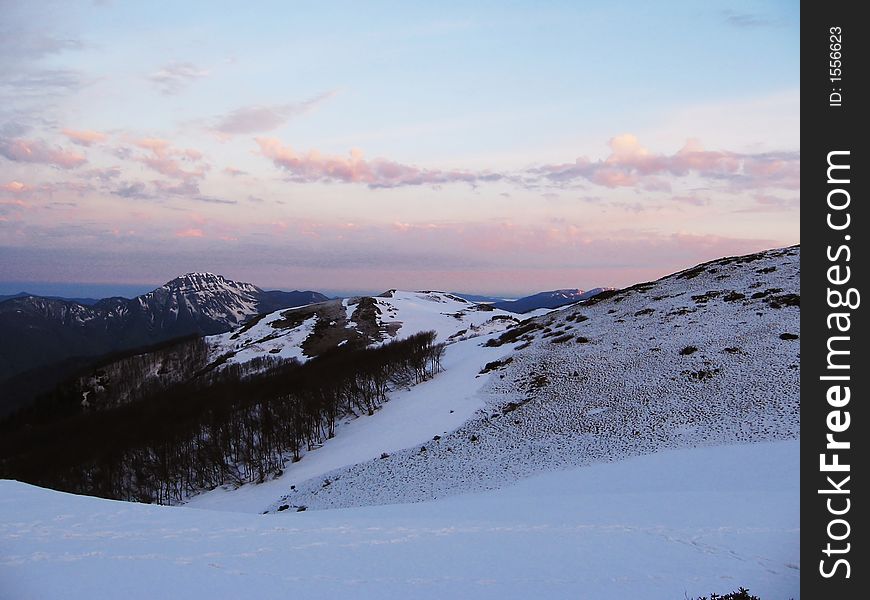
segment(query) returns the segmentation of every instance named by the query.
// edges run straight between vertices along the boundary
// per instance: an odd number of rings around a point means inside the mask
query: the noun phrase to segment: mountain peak
[[[190,272],[173,279],[160,287],[169,290],[187,292],[231,290],[238,293],[257,293],[261,290],[252,284],[244,282],[236,282],[221,275],[209,272]]]

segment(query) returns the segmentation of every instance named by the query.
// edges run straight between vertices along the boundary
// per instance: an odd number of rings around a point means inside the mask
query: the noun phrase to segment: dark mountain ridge
[[[249,283],[236,282],[211,273],[190,273],[177,278],[146,294],[130,299],[120,297],[104,298],[89,306],[70,300],[32,296],[12,297],[0,303],[0,384],[19,374],[74,358],[93,357],[153,344],[188,335],[209,335],[228,331],[257,314],[327,300],[324,295],[311,291],[265,291]],[[0,397],[0,413],[4,412],[11,392],[5,388]]]
[[[610,288],[595,288],[587,291],[576,289],[565,289],[542,292],[514,300],[497,301],[491,305],[497,308],[516,313],[526,313],[540,308],[553,309],[586,300],[600,293],[608,290]]]

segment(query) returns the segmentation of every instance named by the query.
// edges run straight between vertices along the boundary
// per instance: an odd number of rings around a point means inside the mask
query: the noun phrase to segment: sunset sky
[[[311,2],[49,2],[0,0],[0,292],[134,294],[190,271],[210,271],[267,288],[378,292],[388,288],[434,289],[510,295],[557,288],[628,285],[722,256],[799,243],[799,2],[789,2]]]

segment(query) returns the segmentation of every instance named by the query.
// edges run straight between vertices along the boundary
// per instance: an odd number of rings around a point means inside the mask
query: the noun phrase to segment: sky
[[[0,1],[0,294],[41,287],[72,295],[142,292],[189,271],[209,271],[271,289],[359,290],[432,289],[510,295],[550,289],[622,286],[656,278],[705,260],[799,243],[799,2],[308,2]]]

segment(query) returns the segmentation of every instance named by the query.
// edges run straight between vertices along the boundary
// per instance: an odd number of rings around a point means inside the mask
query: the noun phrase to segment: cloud
[[[775,26],[777,22],[768,18],[757,14],[741,12],[730,9],[721,11],[722,17],[727,24],[740,28],[754,28]]]
[[[185,238],[200,238],[204,237],[204,233],[202,229],[196,228],[190,228],[185,230],[177,231],[175,234],[176,237]]]
[[[559,184],[568,184],[582,179],[607,188],[636,187],[650,191],[668,191],[669,182],[655,177],[683,177],[694,174],[705,178],[725,181],[733,188],[773,186],[792,188],[799,186],[799,152],[764,153],[752,154],[705,150],[697,140],[690,139],[679,151],[671,155],[655,154],[642,147],[636,137],[630,134],[624,134],[610,139],[611,154],[604,159],[593,161],[585,157],[579,157],[572,163],[546,165],[529,170],[529,174]]]
[[[80,40],[57,37],[36,29],[28,30],[3,27],[0,31],[0,54],[11,62],[23,60],[37,60],[55,54],[70,50],[79,50],[85,46]]]
[[[0,190],[1,190],[15,194],[19,194],[26,191],[30,188],[22,183],[18,181],[12,181],[7,183],[0,186]]]
[[[427,169],[383,158],[367,159],[360,150],[352,150],[348,156],[325,155],[314,149],[303,154],[273,138],[255,137],[261,154],[288,173],[291,181],[306,183],[321,182],[361,183],[373,188],[444,184],[461,182],[473,185],[497,181],[520,184],[527,188],[542,186],[570,187],[585,182],[608,188],[631,188],[640,192],[672,192],[672,182],[678,178],[697,177],[709,180],[725,190],[735,192],[768,187],[798,189],[800,181],[800,152],[745,153],[707,150],[697,140],[691,139],[674,154],[656,154],[643,147],[635,136],[625,133],[609,140],[610,153],[606,158],[595,160],[580,156],[574,162],[542,165],[517,173],[503,173],[485,170],[459,170]]]
[[[122,185],[113,191],[113,194],[124,198],[137,199],[148,199],[153,197],[148,191],[146,185],[141,182],[130,182]]]
[[[139,162],[167,177],[188,182],[192,180],[203,178],[210,167],[202,162],[202,154],[195,149],[174,148],[169,141],[157,138],[144,138],[135,141],[134,145],[149,152],[148,154],[134,158]]]
[[[335,95],[336,91],[329,91],[301,102],[267,106],[254,106],[242,107],[214,119],[211,129],[221,135],[227,136],[268,132],[277,129],[293,117],[303,114],[312,110],[322,103]]]
[[[315,150],[301,155],[288,146],[283,146],[278,140],[271,138],[256,138],[261,154],[271,160],[278,167],[289,173],[291,180],[304,183],[323,182],[363,183],[372,188],[384,188],[420,185],[435,185],[461,182],[473,184],[484,181],[496,181],[504,177],[500,174],[488,172],[478,172],[454,170],[425,169],[380,158],[366,160],[360,150],[352,150],[348,157],[324,155]]]
[[[249,174],[245,171],[232,167],[227,167],[223,169],[224,173],[232,177],[236,177],[245,175]]]
[[[57,146],[51,146],[39,140],[28,140],[20,139],[0,139],[0,155],[12,161],[30,163],[45,164],[66,169],[77,167],[87,162],[84,156],[73,151],[66,150]]]
[[[90,169],[82,173],[83,176],[91,180],[97,179],[104,183],[117,179],[121,174],[121,168],[118,166],[113,166],[111,167]]]
[[[74,130],[65,128],[61,132],[73,143],[79,145],[88,147],[96,143],[105,141],[107,137],[104,133],[88,130]]]
[[[149,75],[148,78],[158,89],[162,93],[166,95],[173,95],[179,93],[190,84],[197,80],[208,76],[209,71],[199,68],[195,65],[189,62],[173,62],[164,66],[159,70]]]
[[[48,70],[40,69],[17,73],[7,74],[0,83],[0,87],[4,87],[17,95],[52,94],[62,93],[76,90],[84,86],[86,82],[78,71],[66,69],[58,69]]]

